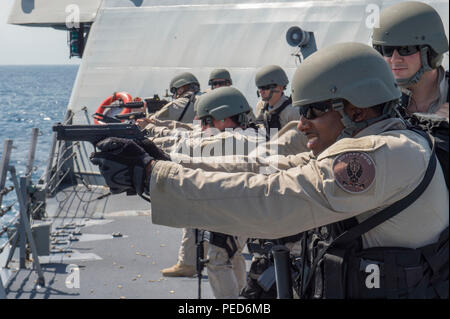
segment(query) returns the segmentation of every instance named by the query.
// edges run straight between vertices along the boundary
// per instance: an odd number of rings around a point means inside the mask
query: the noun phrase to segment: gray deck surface
[[[85,191],[84,187],[78,187],[76,197],[72,189],[67,189],[65,194],[61,193],[48,201],[47,206],[49,216],[53,222],[52,231],[55,232],[58,225],[74,224],[79,226],[65,231],[71,232],[78,231],[82,234],[74,236],[79,241],[69,241],[67,236],[55,238],[67,242],[60,245],[52,245],[52,255],[40,257],[46,283],[45,287],[37,287],[37,273],[29,268],[17,270],[17,262],[10,264],[11,270],[3,270],[3,277],[10,277],[6,285],[8,298],[110,298],[114,299],[123,298],[174,298],[197,299],[198,278],[166,278],[161,275],[160,270],[173,265],[176,261],[182,233],[181,229],[153,225],[151,221],[150,204],[136,196],[114,195],[87,203],[82,201],[95,198],[106,191],[101,189],[94,194]],[[68,276],[68,265],[76,265],[79,269],[80,288],[68,288],[65,283]],[[202,299],[214,298],[207,277],[206,268],[203,273],[205,277],[202,281]],[[120,232],[123,237],[113,237],[112,233]]]

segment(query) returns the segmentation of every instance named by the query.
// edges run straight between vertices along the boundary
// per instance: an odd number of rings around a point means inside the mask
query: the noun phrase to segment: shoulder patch
[[[367,153],[361,152],[347,152],[341,154],[334,159],[332,167],[335,180],[339,187],[345,191],[351,193],[362,193],[369,189],[375,179],[375,173],[376,171],[375,164],[372,159]]]

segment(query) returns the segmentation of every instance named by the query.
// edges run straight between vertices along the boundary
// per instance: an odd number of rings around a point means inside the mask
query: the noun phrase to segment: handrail
[[[4,143],[4,146],[2,156],[0,163],[0,189],[3,190],[5,186],[8,168],[9,166],[10,157],[13,146],[13,141],[10,139],[6,139]],[[3,194],[0,193],[0,206],[1,206]]]

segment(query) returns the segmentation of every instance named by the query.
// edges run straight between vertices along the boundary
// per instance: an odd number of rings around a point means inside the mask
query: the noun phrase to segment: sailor
[[[183,233],[177,262],[174,266],[161,270],[162,275],[172,277],[185,276],[189,277],[195,275],[195,269],[192,256],[195,249],[195,229],[183,229]],[[180,126],[172,123],[180,123],[181,117],[176,119],[170,116],[170,119],[174,120],[166,125],[170,127],[161,127],[160,121],[166,119],[162,114],[167,114],[167,111],[162,110],[149,120],[152,122],[145,121],[140,125],[147,124],[145,128],[150,136],[157,136],[174,134],[172,127],[178,127]],[[179,96],[185,99],[184,94],[192,94],[192,92],[186,91],[192,88],[195,90],[199,85],[197,79],[192,74],[184,73],[172,79],[170,86],[171,91],[175,98]],[[209,84],[212,89],[224,86],[230,86],[232,83],[231,77],[228,71],[224,69],[214,69],[210,75]],[[164,145],[166,149],[177,139],[168,137],[163,139],[160,144]],[[185,130],[193,130],[196,126],[190,122],[181,127]],[[190,99],[188,103],[191,108],[194,112],[194,120],[196,113],[195,101],[191,107],[191,104],[194,100]],[[180,135],[175,134],[176,137]]]
[[[444,53],[448,51],[448,42],[442,21],[435,9],[425,3],[412,1],[407,1],[393,5],[382,10],[380,17],[380,28],[374,28],[372,44],[381,53],[391,68],[395,78],[400,86],[403,93],[402,99],[407,113],[436,113],[448,119],[449,115],[448,100],[448,74],[441,65]]]
[[[191,72],[185,72],[175,76],[171,81],[169,87],[174,99],[173,101],[165,105],[163,108],[147,119],[141,119],[136,122],[142,128],[153,122],[158,121],[171,120],[184,123],[191,126],[195,116],[194,104],[197,98],[200,94],[200,84],[196,77]],[[161,271],[164,276],[185,276],[190,277],[195,275],[195,235],[193,229],[183,229],[182,242],[179,251],[177,263],[173,266],[162,270]]]
[[[232,85],[232,81],[231,76],[228,70],[224,69],[214,69],[210,74],[208,82],[209,87],[210,86],[211,90],[213,90],[220,87],[226,86],[230,86]]]
[[[208,85],[209,85],[211,90],[213,90],[220,87],[226,86],[230,86],[233,84],[230,73],[227,69],[219,68],[217,69],[212,70],[209,76]],[[255,117],[254,113],[252,109],[250,109],[250,110],[247,116],[248,116],[250,122],[255,122]]]
[[[132,177],[124,180],[117,192],[134,189],[138,194],[144,192],[152,197],[152,223],[174,227],[197,227],[213,231],[259,238],[277,238],[307,231],[309,243],[303,261],[308,273],[300,282],[300,297],[338,298],[448,298],[448,218],[449,196],[441,166],[432,152],[431,141],[420,132],[408,128],[402,118],[393,118],[393,109],[401,96],[391,70],[376,50],[359,43],[341,43],[318,51],[303,61],[294,75],[292,87],[293,105],[299,108],[301,116],[298,128],[306,134],[311,154],[299,153],[296,166],[270,174],[214,172],[189,169],[172,162],[154,160],[152,156],[132,143],[116,142],[112,139],[106,139],[97,145],[102,151],[93,157],[107,183],[114,185],[112,178],[126,164]],[[352,227],[348,233],[338,226]],[[354,227],[341,222],[353,221]],[[128,153],[133,144],[133,157]]]
[[[298,111],[292,107],[290,98],[284,95],[284,91],[289,82],[288,78],[285,72],[280,66],[274,65],[267,65],[258,70],[255,77],[255,83],[258,89],[257,93],[260,98],[256,106],[255,114],[257,123],[263,123],[269,133],[271,128],[280,129],[291,121],[295,121],[299,119]]]
[[[196,103],[197,116],[202,123],[202,128],[214,127],[219,134],[211,135],[200,132],[192,132],[187,139],[182,139],[175,144],[170,155],[173,161],[179,162],[186,167],[210,169],[214,169],[192,160],[190,156],[195,152],[191,150],[198,147],[200,154],[208,156],[236,155],[237,144],[242,145],[242,155],[247,155],[249,147],[249,140],[256,141],[252,144],[257,145],[257,131],[252,134],[241,132],[252,127],[247,117],[250,109],[247,101],[239,90],[229,87],[225,87],[205,93]],[[246,281],[245,261],[241,254],[246,238],[240,238],[220,233],[211,233],[207,250],[209,262],[206,264],[209,278],[213,292],[216,298],[237,298]],[[193,265],[188,264],[187,260],[193,259],[187,255],[193,250],[195,242],[195,229],[184,229],[177,264],[169,268],[161,270],[164,276],[192,276],[194,270]],[[223,104],[228,99],[233,101],[229,104]],[[227,129],[236,129],[236,131],[223,132]],[[232,145],[231,149],[227,149],[226,145]],[[205,149],[209,150],[206,155]],[[226,155],[227,151],[232,153]]]
[[[214,296],[218,299],[237,299],[241,290],[244,286],[246,282],[246,266],[244,257],[242,255],[242,250],[245,245],[247,238],[243,236],[233,236],[222,233],[214,232],[209,232],[207,259],[208,278],[213,291]],[[198,117],[202,122],[202,126],[203,130],[208,130],[213,128],[220,131],[237,128],[246,129],[248,125],[248,120],[247,115],[251,109],[244,95],[237,89],[230,87],[221,87],[209,92],[205,94],[198,100],[196,108]]]
[[[192,130],[193,128],[192,123],[185,123],[184,125],[180,125],[180,122],[173,120],[163,120],[154,118],[151,122],[145,122],[146,126],[145,127],[150,136],[155,137],[166,136],[171,134],[171,130],[177,128],[182,127],[183,129]],[[232,81],[231,76],[228,70],[224,69],[214,69],[210,74],[208,84],[212,90],[219,87],[228,86],[232,86]],[[144,126],[141,127],[144,128]]]
[[[195,237],[195,229],[183,229],[183,233],[177,262],[174,266],[161,270],[162,274],[165,276],[191,276],[195,274],[194,264],[192,264],[192,257],[187,257],[191,255],[189,252],[194,251]],[[208,84],[214,89],[224,86],[230,86],[232,82],[230,74],[226,69],[216,69],[211,72]],[[156,132],[159,135],[167,135],[175,133],[168,128],[162,129],[155,124],[150,123],[146,127],[147,131],[154,136]],[[178,91],[177,85],[178,86],[189,82],[189,77],[184,75],[180,76],[181,80],[174,79],[171,83],[171,88],[177,88],[176,94]],[[176,138],[165,138],[158,144],[163,144],[166,149],[174,144],[171,143],[179,140]],[[223,298],[223,296],[230,296],[230,292],[224,293],[219,292],[215,295],[219,298]],[[206,267],[213,269],[214,262]],[[222,139],[216,139],[219,143],[224,144]],[[161,117],[156,116],[152,119],[156,120],[161,119]],[[194,103],[193,109],[196,114],[196,103]],[[191,135],[189,141],[195,140]],[[247,112],[251,112],[251,108],[245,111]],[[245,126],[248,126],[248,121],[246,121]],[[241,284],[239,288],[243,288]],[[225,128],[230,126],[225,125]],[[185,86],[181,86],[180,89],[184,87]],[[226,123],[229,125],[233,123]],[[179,136],[177,133],[175,137]],[[213,282],[215,277],[213,275]],[[227,289],[231,291],[234,289]],[[182,146],[179,145],[178,149]],[[241,280],[242,274],[239,279]],[[198,84],[198,81],[194,83]],[[220,272],[220,269],[216,272]],[[194,126],[191,127],[193,130]]]
[[[194,104],[197,97],[201,95],[200,88],[200,84],[195,75],[189,72],[185,72],[175,76],[171,81],[169,87],[170,91],[173,95],[173,100],[165,105],[158,111],[150,116],[150,118],[136,120],[136,124],[143,129],[149,123],[153,122],[157,119],[162,120],[173,120],[185,123],[192,123],[195,116]]]
[[[278,131],[288,124],[299,119],[299,115],[297,109],[293,108],[291,98],[286,96],[284,92],[289,81],[285,72],[280,66],[274,65],[269,65],[259,69],[255,77],[255,83],[258,89],[257,94],[261,97],[256,106],[256,122],[263,124],[268,134],[268,138],[273,137],[273,128],[276,133],[279,137]],[[263,272],[270,266],[268,254],[260,254],[250,249],[253,256],[247,285],[242,292],[243,296],[250,299],[271,298],[276,298],[276,291],[274,286],[267,292],[262,289],[257,283],[259,276]],[[288,246],[292,254],[297,254],[299,251],[301,234],[284,238],[279,238],[276,243]],[[298,131],[290,136],[295,137],[289,142],[304,142],[305,136]],[[269,241],[264,239],[253,239],[253,243],[258,243],[262,246],[267,245]],[[287,146],[300,143],[289,143]],[[302,151],[297,148],[297,152]],[[254,247],[250,244],[249,247]],[[273,245],[274,242],[270,241]]]

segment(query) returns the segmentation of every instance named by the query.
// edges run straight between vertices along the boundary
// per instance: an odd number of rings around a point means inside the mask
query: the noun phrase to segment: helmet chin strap
[[[272,88],[271,88],[269,92],[269,93],[268,97],[264,98],[261,99],[265,102],[271,101],[270,100],[272,97],[274,92]]]
[[[249,124],[249,119],[247,115],[248,114],[242,113],[240,115],[239,113],[238,122],[239,122],[238,124],[243,128],[247,128]]]
[[[271,101],[269,100],[273,97],[273,93],[277,93],[281,91],[279,90],[274,90],[274,88],[271,88],[269,92],[269,93],[268,97],[261,99],[266,102]]]
[[[376,122],[395,116],[395,107],[398,103],[398,101],[392,101],[385,103],[382,113],[380,116],[358,122],[354,122],[344,111],[344,105],[342,101],[340,101],[333,104],[333,110],[338,111],[341,116],[341,122],[344,127],[337,139],[348,138],[352,137],[359,131],[371,125]]]
[[[397,79],[396,81],[400,87],[404,88],[408,88],[410,86],[419,82],[424,72],[432,70],[432,69],[428,62],[429,48],[425,46],[420,49],[421,68],[412,76],[413,77]]]

